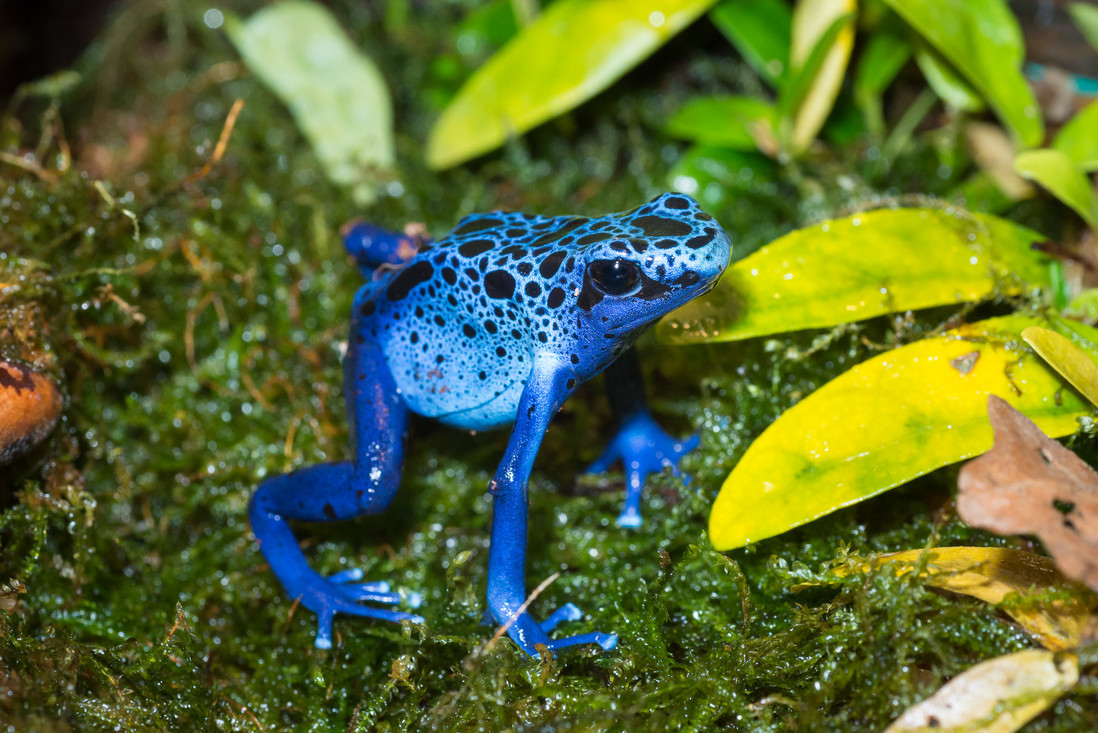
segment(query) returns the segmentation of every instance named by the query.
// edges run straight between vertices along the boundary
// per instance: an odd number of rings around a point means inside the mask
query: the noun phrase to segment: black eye
[[[635,290],[640,282],[641,275],[639,267],[632,262],[622,259],[596,260],[590,263],[587,268],[587,274],[591,281],[599,290],[608,295],[615,296],[620,296],[629,294]]]

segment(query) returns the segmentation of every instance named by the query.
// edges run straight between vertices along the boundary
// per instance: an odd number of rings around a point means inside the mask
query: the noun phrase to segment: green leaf
[[[1021,32],[1016,20],[1003,0],[885,0],[887,4],[943,55],[988,102],[1012,134],[1020,148],[1039,145],[1044,135],[1040,110],[1020,69],[1024,54]]]
[[[713,23],[763,79],[777,89],[788,69],[791,40],[792,13],[789,4],[781,0],[724,0],[710,12],[709,17]]]
[[[1069,5],[1068,10],[1076,26],[1094,49],[1098,50],[1098,7],[1088,3],[1077,2]]]
[[[951,193],[950,198],[969,210],[979,211],[994,214],[1004,212],[1014,205],[1016,200],[1005,194],[995,179],[986,172],[981,170],[977,170],[955,188]]]
[[[656,338],[673,343],[719,342],[802,329],[828,327],[893,312],[978,300],[1000,291],[1018,291],[1022,284],[1048,284],[1047,256],[1032,249],[1032,244],[1045,239],[1040,234],[993,216],[968,214],[959,210],[921,209],[894,209],[868,212],[791,232],[730,267],[716,287],[705,297],[694,301],[665,317],[656,328]]]
[[[882,95],[911,56],[911,48],[903,32],[891,24],[887,24],[880,27],[870,35],[862,49],[854,80],[854,98],[865,120],[867,127],[875,137],[882,138],[886,132],[882,106]]]
[[[1098,229],[1098,199],[1086,174],[1063,152],[1053,149],[1043,149],[1021,152],[1015,159],[1014,165],[1017,172],[1024,177],[1040,184],[1062,202],[1077,212],[1092,229]]]
[[[784,81],[779,98],[780,115],[791,117],[791,128],[787,133],[787,145],[794,154],[806,150],[814,139],[829,115],[840,90],[853,45],[856,0],[800,0],[794,8],[791,53],[791,72]]]
[[[929,85],[943,102],[956,109],[971,112],[981,112],[986,106],[983,99],[934,48],[925,43],[918,43],[915,52],[915,60]]]
[[[772,105],[758,98],[738,96],[714,96],[695,98],[686,103],[665,125],[665,130],[669,135],[705,144],[721,146],[744,151],[754,151],[765,146],[766,140],[774,138],[775,112]],[[761,138],[764,145],[757,144]]]
[[[672,170],[668,178],[672,188],[694,196],[706,209],[721,209],[730,195],[756,193],[776,176],[776,166],[770,159],[758,153],[742,152],[723,147],[695,145],[688,149]],[[772,192],[764,195],[773,196]]]
[[[510,0],[494,0],[470,12],[458,27],[454,41],[457,49],[464,56],[482,53],[484,48],[501,46],[513,37],[518,31],[514,5]]]
[[[334,182],[351,187],[358,204],[373,201],[377,182],[391,176],[394,160],[391,101],[384,80],[374,64],[353,45],[326,9],[316,3],[291,0],[261,9],[244,22],[232,16],[226,17],[225,29],[250,70],[290,108],[299,129],[309,141],[325,173]]]
[[[756,439],[724,483],[711,513],[709,531],[712,544],[719,550],[732,549],[770,537],[834,511],[859,502],[937,468],[985,452],[992,446],[992,429],[986,418],[987,395],[997,394],[1029,417],[1047,434],[1056,438],[1076,431],[1076,418],[1089,413],[1090,407],[1021,342],[1020,333],[1029,326],[1047,326],[1048,321],[1038,317],[1010,316],[968,325],[945,334],[885,352],[847,371],[792,407]]]
[[[545,9],[534,23],[524,28],[468,80],[434,126],[427,140],[427,161],[434,168],[448,168],[500,146],[506,140],[571,109],[603,90],[711,7],[716,0],[638,0],[630,3],[617,0],[559,0]]]
[[[1072,331],[1065,335],[1047,328],[1031,327],[1022,331],[1022,337],[1047,363],[1069,382],[1094,405],[1098,405],[1098,363],[1094,360],[1098,349],[1095,343],[1079,333]],[[1098,339],[1098,333],[1086,326],[1094,337]],[[1082,338],[1086,345],[1080,345],[1076,342]]]
[[[1089,172],[1098,171],[1098,101],[1094,101],[1076,114],[1059,130],[1051,147],[1064,153],[1083,170]]]

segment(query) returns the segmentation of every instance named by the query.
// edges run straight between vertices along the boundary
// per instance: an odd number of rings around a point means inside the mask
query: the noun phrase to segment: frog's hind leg
[[[336,612],[393,621],[409,620],[421,622],[421,616],[367,605],[363,602],[394,604],[402,600],[383,582],[361,583],[361,570],[345,570],[326,578],[311,570],[287,520],[332,521],[381,512],[390,502],[399,486],[408,413],[377,344],[356,343],[352,332],[352,345],[345,364],[345,390],[356,446],[355,460],[314,466],[264,480],[251,499],[248,515],[262,552],[289,595],[318,615],[317,647],[330,648],[332,620]]]

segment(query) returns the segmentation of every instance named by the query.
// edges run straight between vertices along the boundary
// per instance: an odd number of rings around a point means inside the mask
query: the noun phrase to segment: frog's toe
[[[326,576],[327,580],[332,583],[341,584],[359,581],[363,576],[363,571],[359,568],[348,568]],[[378,587],[374,589],[384,592],[389,590],[388,583],[381,581],[374,585],[386,587]]]
[[[609,470],[622,456],[617,441],[612,441],[606,448],[601,455],[586,468],[585,473],[592,474],[603,473]]]
[[[342,587],[343,593],[349,598],[354,601],[365,601],[378,603],[391,604],[395,605],[401,603],[402,599],[401,595],[395,592],[381,591],[374,590],[371,583],[356,585],[346,585]]]
[[[562,622],[579,620],[582,616],[580,609],[572,603],[568,602],[561,606],[542,622],[539,625],[543,631],[547,633],[551,631]]]
[[[552,651],[556,651],[567,647],[592,643],[598,644],[603,650],[608,651],[613,650],[616,646],[618,642],[618,637],[616,633],[591,632],[555,640],[548,642],[546,646]]]
[[[616,525],[620,527],[633,529],[638,528],[643,525],[643,519],[641,514],[637,508],[633,507],[625,507],[615,521]]]
[[[678,441],[673,448],[673,453],[678,456],[679,456],[692,451],[700,445],[700,433],[695,433],[679,443]]]
[[[341,599],[330,599],[330,602],[319,608],[313,608],[317,618],[317,630],[314,643],[317,648],[329,650],[332,646],[332,626],[336,612],[355,616],[380,619],[398,623],[407,620],[413,623],[421,624],[425,621],[423,617],[413,614],[376,608],[354,604]]]
[[[334,586],[339,594],[353,601],[365,601],[389,604],[399,604],[402,600],[402,595],[391,591],[391,585],[385,581],[368,581],[359,583],[363,576],[362,570],[357,568],[349,568],[332,574],[326,577],[326,581]],[[416,603],[412,608],[418,607]]]

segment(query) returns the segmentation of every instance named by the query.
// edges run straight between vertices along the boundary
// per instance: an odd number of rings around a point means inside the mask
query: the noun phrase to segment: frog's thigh
[[[269,479],[262,484],[253,499],[253,513],[310,521],[333,521],[383,511],[399,487],[408,411],[397,390],[380,347],[369,341],[358,342],[352,333],[351,348],[345,362],[345,391],[355,447],[355,460],[307,467],[291,473]],[[255,527],[258,536],[265,520]]]

